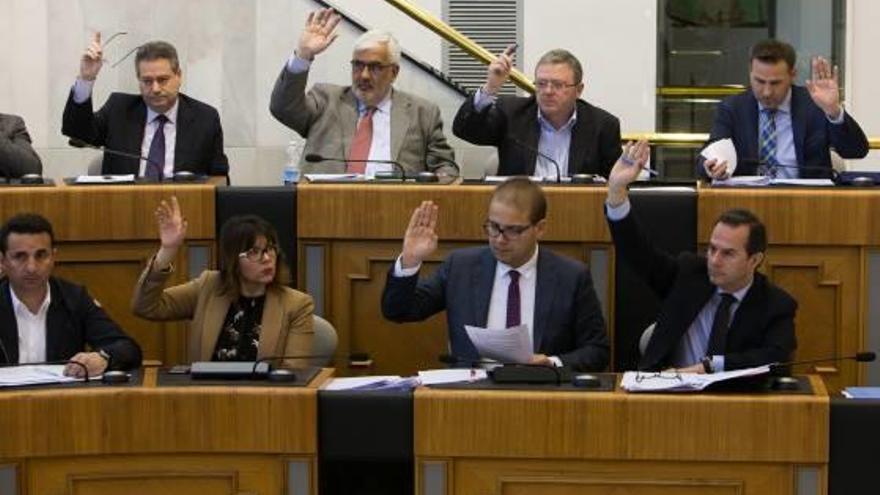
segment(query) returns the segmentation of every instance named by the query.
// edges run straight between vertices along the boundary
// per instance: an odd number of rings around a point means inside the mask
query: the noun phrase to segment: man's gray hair
[[[383,46],[387,47],[390,63],[399,65],[401,56],[401,48],[399,42],[390,32],[382,30],[369,30],[360,36],[355,42],[353,50],[355,52],[367,49]]]
[[[553,49],[542,55],[536,65],[536,68],[542,65],[549,64],[566,64],[572,69],[574,78],[573,84],[578,84],[583,82],[583,70],[581,65],[577,58],[570,52],[564,49]]]

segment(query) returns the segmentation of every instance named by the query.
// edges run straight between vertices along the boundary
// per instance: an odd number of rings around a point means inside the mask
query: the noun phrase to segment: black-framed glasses
[[[533,226],[533,224],[521,225],[502,225],[490,220],[486,220],[482,226],[485,233],[490,237],[495,238],[501,235],[510,240],[513,240],[518,238],[526,231]]]
[[[535,85],[537,89],[542,90],[550,89],[554,91],[559,91],[568,88],[577,86],[580,83],[574,83],[572,84],[557,80],[549,80],[539,79],[534,81],[534,85]]]
[[[357,60],[352,60],[350,61],[352,72],[356,74],[360,74],[365,68],[369,70],[370,74],[374,76],[378,76],[383,70],[394,65],[395,64],[385,64],[378,62],[365,62]]]
[[[681,377],[680,373],[676,371],[671,372],[665,371],[660,372],[655,372],[651,373],[637,372],[635,379],[636,383],[642,383],[643,381],[662,380],[671,380],[676,381],[683,382],[683,378]]]
[[[270,244],[264,248],[260,248],[255,246],[246,251],[239,253],[239,258],[243,258],[253,262],[259,262],[265,259],[270,259],[276,257],[278,253],[278,249],[276,245]]]

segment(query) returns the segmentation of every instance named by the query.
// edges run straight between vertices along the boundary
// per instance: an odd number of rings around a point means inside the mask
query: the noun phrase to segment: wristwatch
[[[708,356],[701,358],[701,362],[704,370],[706,374],[712,374],[714,371],[712,363],[712,359]]]
[[[98,349],[97,353],[103,358],[104,358],[107,363],[106,369],[109,369],[112,359],[111,355],[105,350],[103,349]]]

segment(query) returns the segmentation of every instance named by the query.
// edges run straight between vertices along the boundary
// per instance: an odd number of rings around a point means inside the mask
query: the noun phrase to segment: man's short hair
[[[373,29],[362,34],[355,42],[353,50],[354,52],[383,46],[387,48],[390,63],[399,65],[401,57],[401,48],[397,39],[388,31]]]
[[[542,188],[527,177],[512,177],[496,187],[494,191],[490,202],[496,201],[513,206],[519,211],[528,213],[531,224],[536,224],[546,217],[547,203]]]
[[[794,68],[796,63],[796,52],[792,45],[782,41],[773,39],[767,39],[757,43],[751,48],[750,55],[750,62],[756,59],[764,63],[775,64],[780,61],[784,61],[790,70]]]
[[[543,54],[537,63],[536,68],[542,65],[549,64],[565,64],[569,66],[573,72],[574,78],[573,84],[578,84],[582,82],[583,78],[583,69],[578,59],[570,52],[564,49],[553,49]]]
[[[746,251],[749,256],[766,251],[767,245],[766,229],[764,225],[758,217],[750,211],[743,209],[732,209],[726,211],[720,215],[715,224],[721,223],[730,226],[737,227],[743,225],[749,226],[749,237],[746,244]]]
[[[40,234],[45,233],[49,235],[50,239],[50,247],[54,245],[54,233],[51,223],[44,217],[38,214],[30,213],[22,213],[11,217],[0,229],[0,250],[4,255],[7,252],[9,235],[13,233],[20,234]]]
[[[153,61],[161,59],[165,59],[169,61],[172,70],[176,73],[180,73],[180,67],[178,55],[174,46],[167,42],[163,41],[150,41],[138,47],[135,58],[136,73],[139,73],[139,64],[143,61]]]

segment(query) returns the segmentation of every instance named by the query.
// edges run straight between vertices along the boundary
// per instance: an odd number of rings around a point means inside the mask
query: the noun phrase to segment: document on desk
[[[135,174],[121,174],[119,175],[81,175],[76,177],[75,184],[118,184],[135,183]]]
[[[483,369],[465,368],[454,368],[452,369],[441,369],[418,371],[418,377],[422,385],[431,385],[453,383],[469,382],[487,379],[487,371]]]
[[[70,382],[83,381],[83,379],[66,376],[63,373],[65,365],[28,365],[4,367],[0,367],[0,387],[10,387],[34,385],[66,383]]]
[[[353,173],[331,174],[327,173],[321,174],[314,173],[316,174],[304,174],[305,178],[310,182],[361,182],[366,180],[365,175]]]
[[[711,384],[742,377],[755,376],[769,373],[769,365],[710,374],[680,373],[667,371],[661,372],[625,372],[621,381],[621,388],[630,392],[695,392],[703,390]]]
[[[483,328],[465,325],[465,329],[470,339],[482,357],[496,360],[503,363],[528,363],[533,354],[531,339],[527,325],[521,325],[504,329]]]

